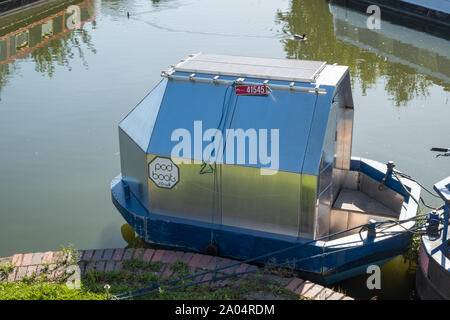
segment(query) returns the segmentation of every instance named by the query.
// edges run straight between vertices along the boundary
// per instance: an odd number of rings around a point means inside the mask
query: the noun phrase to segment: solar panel
[[[325,67],[326,63],[321,61],[298,60],[288,59],[259,58],[251,57],[212,54],[198,54],[191,57],[175,66],[174,70],[182,72],[211,74],[218,75],[243,77],[248,78],[256,78],[274,80],[279,80],[303,82],[314,82],[321,70]]]

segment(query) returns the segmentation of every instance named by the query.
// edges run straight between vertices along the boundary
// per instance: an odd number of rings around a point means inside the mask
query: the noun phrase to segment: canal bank
[[[0,18],[20,12],[26,11],[33,8],[40,9],[44,7],[54,7],[61,6],[62,1],[58,0],[7,0],[0,2]],[[76,2],[76,0],[69,0],[64,3]]]
[[[200,282],[198,286],[191,286],[205,295],[195,298],[206,299],[211,295],[218,294],[215,298],[247,299],[248,300],[261,299],[354,300],[344,294],[297,277],[288,269],[268,269],[259,271],[257,266],[246,264],[235,265],[238,261],[196,253],[158,249],[131,248],[127,249],[117,248],[78,251],[71,249],[61,251],[18,254],[0,259],[0,288],[7,290],[14,286],[10,283],[19,282],[28,285],[48,283],[76,286],[78,279],[82,288],[90,288],[85,292],[93,295],[89,298],[102,298],[105,291],[103,287],[108,283],[112,295],[159,283],[156,287],[159,291],[145,297],[158,299],[194,299],[185,295],[189,291],[177,290],[178,295],[164,295],[164,291],[170,292],[169,282],[177,279],[193,277],[182,282],[188,287],[195,281]],[[21,297],[13,294],[10,298],[16,299]],[[124,289],[124,283],[128,284],[127,290]],[[234,278],[233,273],[240,274]],[[221,268],[217,273],[213,271]]]

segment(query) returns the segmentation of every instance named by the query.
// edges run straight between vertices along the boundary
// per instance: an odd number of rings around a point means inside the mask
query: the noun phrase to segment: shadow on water
[[[152,244],[145,242],[142,238],[138,236],[130,225],[126,223],[122,225],[120,230],[123,239],[127,244],[128,245],[124,248],[135,248],[158,249],[169,249],[176,250],[176,248],[156,244]]]
[[[123,224],[120,229],[121,233],[123,239],[127,244],[126,248],[147,248],[147,246],[151,246],[150,245],[146,243],[138,236],[137,235],[133,229],[129,224]]]

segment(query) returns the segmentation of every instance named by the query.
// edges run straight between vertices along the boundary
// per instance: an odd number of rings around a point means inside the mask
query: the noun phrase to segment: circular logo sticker
[[[170,189],[174,187],[179,181],[179,169],[175,163],[173,163],[171,159],[167,158],[159,157],[155,157],[149,164],[149,177],[158,187]]]

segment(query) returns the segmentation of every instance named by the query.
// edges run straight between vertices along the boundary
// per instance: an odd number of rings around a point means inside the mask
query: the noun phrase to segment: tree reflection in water
[[[57,66],[62,66],[72,71],[71,61],[79,59],[84,67],[88,70],[88,63],[85,57],[85,50],[95,54],[96,52],[92,39],[84,25],[87,22],[92,22],[91,27],[95,29],[95,16],[93,0],[84,1],[73,1],[34,8],[14,14],[0,20],[0,93],[10,77],[20,72],[20,65],[16,62],[22,58],[31,58],[35,64],[35,70],[51,78],[54,74]],[[66,10],[70,5],[77,5],[80,9],[79,14],[80,28],[71,29],[66,21],[74,17],[74,13]]]
[[[351,39],[355,44],[339,40],[336,36],[336,24],[340,21],[335,21],[328,2],[324,0],[292,0],[288,12],[278,11],[276,15],[276,23],[282,26],[282,31],[287,35],[300,34],[308,34],[308,41],[299,41],[288,38],[281,40],[288,58],[325,61],[349,66],[353,85],[358,81],[364,95],[369,88],[373,87],[380,78],[384,79],[385,89],[397,106],[406,105],[409,101],[418,96],[429,96],[429,86],[435,84],[443,86],[445,90],[450,90],[450,80],[444,75],[444,81],[432,75],[421,73],[416,69],[405,64],[389,61],[393,57],[405,60],[410,64],[415,64],[420,67],[425,66],[430,58],[438,59],[436,65],[440,65],[434,70],[430,69],[430,73],[435,73],[445,69],[450,71],[450,60],[443,55],[428,52],[424,49],[419,49],[383,35],[383,32],[377,33],[366,28],[358,28],[352,25],[353,21],[349,21],[345,28],[354,28],[347,33],[355,34]],[[375,46],[385,49],[388,41],[394,48],[378,54],[364,43],[366,39],[376,42]],[[413,57],[409,57],[411,48],[416,50],[417,54]],[[394,50],[396,46],[405,46],[400,50]]]

